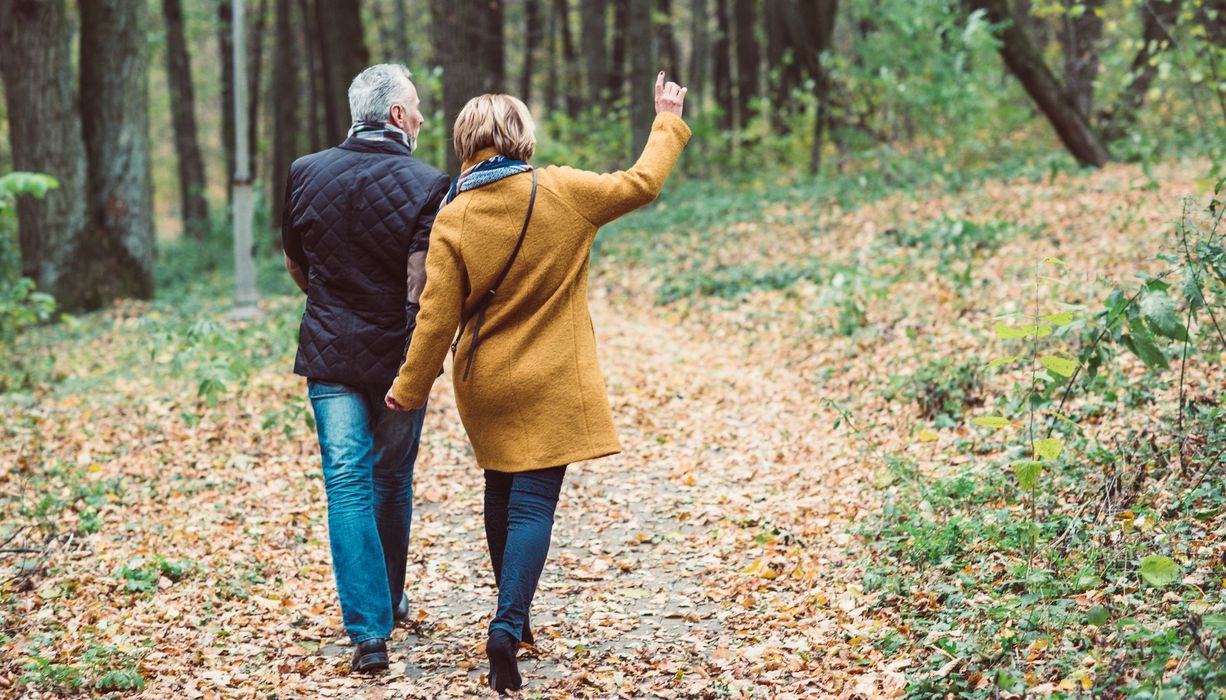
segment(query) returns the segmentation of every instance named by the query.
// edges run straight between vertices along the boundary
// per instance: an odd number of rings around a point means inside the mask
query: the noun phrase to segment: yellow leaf
[[[924,429],[918,433],[918,439],[922,442],[933,442],[939,439],[939,436],[931,431]]]

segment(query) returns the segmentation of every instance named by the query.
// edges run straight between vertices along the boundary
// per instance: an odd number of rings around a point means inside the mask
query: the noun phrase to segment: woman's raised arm
[[[633,167],[626,171],[602,174],[583,171],[567,167],[555,168],[571,203],[585,218],[598,227],[651,202],[657,197],[691,135],[691,131],[681,117],[687,89],[672,82],[665,82],[665,75],[662,71],[657,77],[655,94],[656,116],[651,133],[642,153]]]

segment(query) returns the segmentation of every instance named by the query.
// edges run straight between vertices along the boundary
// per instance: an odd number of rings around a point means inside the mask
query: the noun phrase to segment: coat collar
[[[461,167],[461,172],[465,171],[483,161],[497,154],[497,150],[493,147],[487,147],[476,152],[471,159],[464,161]]]
[[[375,140],[356,137],[348,137],[338,147],[345,150],[367,153],[381,153],[411,156],[412,152],[406,145],[399,141],[391,139],[379,139]]]

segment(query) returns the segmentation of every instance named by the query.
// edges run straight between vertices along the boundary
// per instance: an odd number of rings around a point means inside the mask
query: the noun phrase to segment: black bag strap
[[[469,320],[476,318],[462,379],[466,381],[470,373],[476,350],[480,341],[480,331],[487,308],[494,298],[497,290],[504,281],[520,251],[532,216],[537,190],[537,172],[533,169],[531,194],[525,218],[515,246],[506,264],[488,291],[468,312],[461,315],[461,324],[456,337],[452,344],[451,349],[454,357]]]

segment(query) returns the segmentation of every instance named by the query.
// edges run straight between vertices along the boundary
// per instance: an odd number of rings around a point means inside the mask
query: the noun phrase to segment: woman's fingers
[[[655,89],[656,113],[669,112],[681,116],[686,89],[672,81],[666,81],[664,72],[660,72],[657,77]]]

